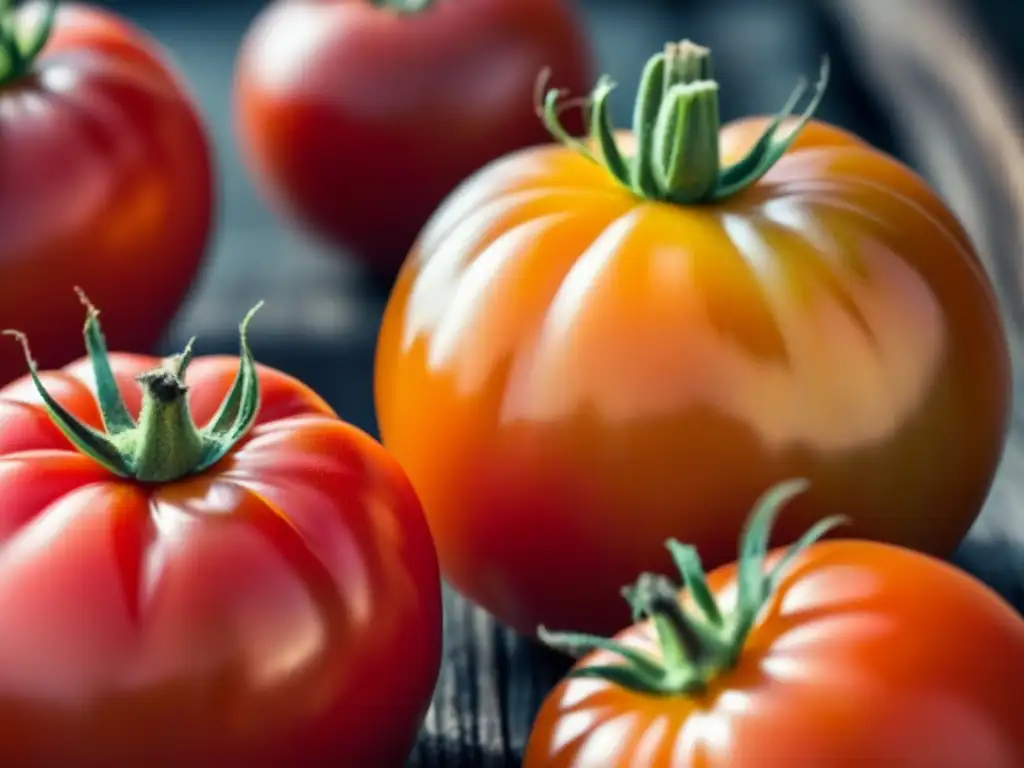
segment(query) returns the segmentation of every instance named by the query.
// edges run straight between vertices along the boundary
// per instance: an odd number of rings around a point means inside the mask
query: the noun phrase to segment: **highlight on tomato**
[[[392,279],[423,225],[448,193],[473,172],[502,154],[549,139],[531,107],[539,70],[547,67],[553,82],[579,92],[591,81],[591,57],[585,32],[570,0],[274,0],[263,9],[246,34],[236,64],[235,99],[236,127],[245,166],[276,209],[329,245],[342,250],[381,277]]]
[[[192,343],[170,360],[107,351],[96,310],[87,302],[86,357],[60,370],[39,372],[20,333],[30,374],[0,391],[0,700],[0,764],[13,766],[114,765],[234,766],[249,765],[400,766],[411,749],[435,686],[441,654],[441,598],[437,559],[418,499],[400,467],[372,437],[337,418],[328,405],[302,382],[255,363],[246,338],[251,313],[240,325],[241,356],[192,357]]]
[[[444,573],[455,587],[523,634],[559,621],[599,635],[614,632],[629,619],[616,591],[640,571],[671,572],[663,541],[674,537],[697,545],[710,568],[732,561],[731,546],[760,491],[789,477],[807,477],[812,486],[778,527],[776,542],[790,540],[832,508],[852,509],[851,534],[945,557],[961,542],[987,496],[1007,432],[1010,395],[1009,352],[993,292],[962,228],[940,198],[910,169],[849,133],[812,118],[826,88],[826,67],[805,111],[792,118],[803,84],[777,118],[750,118],[719,128],[718,87],[708,49],[684,41],[654,55],[642,73],[633,132],[617,131],[609,119],[610,80],[601,80],[590,97],[590,140],[576,140],[559,127],[560,93],[552,90],[545,99],[546,122],[558,141],[509,155],[472,176],[441,206],[409,255],[389,300],[376,349],[375,398],[382,440],[407,471],[425,507]]]
[[[210,145],[195,102],[160,44],[114,12],[84,5],[46,0],[14,6],[0,2],[0,152],[3,180],[0,184],[0,328],[16,326],[31,335],[40,364],[46,368],[65,364],[80,354],[79,309],[71,287],[81,285],[105,310],[114,348],[148,351],[154,347],[182,303],[203,260],[211,228],[214,191]],[[25,371],[16,347],[0,348],[0,387]]]
[[[972,577],[941,560],[897,546],[863,540],[818,540],[843,520],[834,516],[819,521],[790,547],[767,553],[770,528],[783,505],[807,490],[806,480],[789,480],[776,485],[759,499],[742,535],[738,561],[706,576],[696,549],[670,539],[668,547],[686,586],[681,594],[667,577],[645,572],[625,594],[638,622],[610,639],[582,634],[541,631],[543,639],[557,649],[586,654],[546,698],[534,723],[525,753],[524,768],[683,768],[773,768],[782,766],[984,768],[1013,768],[1024,764],[1024,741],[1019,704],[1024,668],[1011,661],[1024,657],[1024,621],[1001,597]]]

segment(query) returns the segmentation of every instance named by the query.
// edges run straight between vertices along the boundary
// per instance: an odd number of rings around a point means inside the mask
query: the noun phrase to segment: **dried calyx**
[[[202,428],[195,426],[190,413],[185,375],[191,361],[194,339],[190,340],[182,353],[166,360],[161,366],[137,377],[143,396],[138,421],[133,418],[125,405],[111,366],[105,340],[98,319],[99,312],[79,290],[79,296],[88,312],[84,330],[85,343],[94,373],[97,402],[105,430],[96,429],[80,421],[50,395],[40,378],[25,335],[17,331],[3,331],[21,342],[32,380],[54,423],[78,449],[118,476],[155,483],[172,481],[201,472],[222,459],[248,431],[256,417],[260,402],[260,388],[254,359],[247,340],[247,326],[263,302],[258,303],[245,317],[239,327],[241,347],[238,372],[231,388],[214,417]]]
[[[640,198],[683,204],[711,203],[730,197],[754,184],[779,160],[817,109],[826,89],[829,70],[828,60],[824,58],[813,96],[794,126],[783,130],[783,122],[793,114],[809,85],[802,79],[779,114],[772,121],[745,157],[730,166],[722,167],[719,149],[720,114],[717,83],[713,78],[710,49],[685,41],[667,44],[664,50],[650,58],[641,77],[634,113],[632,132],[636,150],[630,155],[621,147],[610,115],[608,99],[616,85],[606,76],[601,78],[588,99],[589,136],[582,139],[571,136],[561,123],[563,91],[548,89],[539,108],[546,127],[557,140],[604,167],[619,182]]]
[[[735,666],[761,613],[775,593],[786,570],[795,557],[846,520],[841,515],[821,520],[794,543],[770,570],[765,570],[772,525],[783,505],[808,487],[805,480],[791,480],[775,486],[758,500],[742,534],[737,565],[737,597],[734,609],[724,611],[711,591],[696,549],[671,539],[667,545],[696,611],[689,610],[683,603],[678,587],[663,576],[645,573],[633,585],[622,590],[637,620],[650,620],[655,628],[658,656],[612,639],[571,632],[550,632],[540,627],[539,638],[550,646],[575,656],[597,650],[608,651],[624,663],[576,666],[569,674],[573,677],[601,678],[633,691],[654,695],[700,694],[713,679]]]

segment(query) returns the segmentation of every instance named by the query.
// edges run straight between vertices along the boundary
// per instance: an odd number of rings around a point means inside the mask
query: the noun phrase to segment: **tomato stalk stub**
[[[204,471],[225,456],[250,428],[259,410],[260,394],[254,359],[247,338],[248,324],[262,306],[262,301],[251,309],[239,326],[241,352],[238,372],[234,384],[213,419],[200,429],[190,415],[185,376],[193,354],[194,337],[182,353],[169,359],[163,365],[136,377],[144,393],[138,421],[129,414],[110,366],[108,351],[99,321],[99,312],[80,289],[78,293],[87,313],[84,336],[96,383],[97,401],[106,432],[95,429],[74,416],[50,395],[40,379],[26,336],[18,331],[3,331],[21,343],[33,383],[56,425],[77,448],[116,475],[150,483],[169,482]]]

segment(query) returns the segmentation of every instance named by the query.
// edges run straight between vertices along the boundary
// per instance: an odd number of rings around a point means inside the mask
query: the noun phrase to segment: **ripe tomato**
[[[112,345],[138,351],[153,348],[181,303],[202,260],[210,231],[213,187],[209,147],[193,102],[154,41],[112,13],[74,4],[62,4],[47,35],[52,4],[30,3],[17,10],[3,9],[4,30],[20,29],[24,38],[19,48],[11,39],[11,30],[0,33],[0,74],[0,162],[4,166],[0,192],[0,328],[18,325],[31,335],[41,366],[63,365],[79,354],[78,308],[70,288],[80,284],[107,309]],[[0,350],[0,386],[20,375],[24,367],[15,347]]]
[[[668,580],[647,573],[629,595],[635,611],[646,619],[608,640],[570,634],[545,636],[556,648],[593,649],[548,696],[536,718],[525,754],[524,768],[788,768],[798,766],[915,768],[1016,768],[1024,764],[1019,694],[1024,682],[1024,669],[1006,661],[1024,656],[1024,622],[996,593],[947,563],[913,551],[876,542],[847,540],[812,543],[836,521],[825,521],[788,551],[766,555],[769,520],[803,484],[791,481],[766,494],[747,532],[738,563],[713,572],[706,581],[694,549],[670,542],[689,587],[681,599]]]
[[[85,331],[91,357],[0,389],[0,614],[0,765],[83,766],[400,765],[412,746],[436,681],[441,653],[441,599],[436,556],[417,497],[398,465],[373,438],[336,418],[329,407],[302,383],[280,372],[253,364],[242,325],[242,358],[179,356],[162,367],[150,357],[107,353],[93,309]],[[57,404],[46,408],[46,391]]]
[[[473,171],[506,152],[546,141],[547,135],[531,107],[539,70],[549,66],[555,83],[580,92],[587,86],[590,69],[587,43],[567,0],[277,0],[262,12],[247,35],[240,52],[236,76],[237,129],[249,167],[275,202],[327,241],[348,249],[379,273],[392,278],[418,232],[445,195]]]
[[[628,618],[611,595],[637,572],[671,567],[660,543],[673,535],[696,544],[712,567],[727,562],[745,511],[763,488],[790,476],[806,476],[814,483],[778,531],[784,539],[837,505],[855,509],[852,533],[944,556],[955,547],[973,522],[987,493],[1006,435],[1010,392],[1009,355],[993,292],[962,230],[934,192],[905,166],[836,128],[809,119],[825,81],[806,114],[787,128],[747,121],[718,132],[717,85],[709,80],[707,50],[685,43],[653,58],[641,82],[636,133],[615,135],[607,115],[607,81],[594,90],[591,144],[561,135],[555,114],[557,93],[547,98],[547,121],[563,143],[514,153],[474,175],[439,209],[403,267],[387,307],[378,343],[375,394],[382,441],[402,463],[423,501],[445,574],[456,587],[522,633],[558,619],[594,633],[616,631]]]

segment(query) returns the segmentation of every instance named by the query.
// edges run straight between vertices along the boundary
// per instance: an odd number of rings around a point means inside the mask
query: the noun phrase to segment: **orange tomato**
[[[693,549],[670,543],[688,576],[686,600],[665,579],[646,575],[629,595],[645,619],[610,640],[565,634],[547,637],[556,647],[594,648],[546,698],[534,723],[525,754],[524,768],[861,768],[868,765],[889,768],[1017,768],[1024,764],[1024,740],[1019,701],[1024,669],[1008,661],[1024,657],[1024,622],[1000,597],[970,576],[939,560],[906,549],[875,542],[847,540],[812,543],[831,520],[789,550],[765,556],[765,524],[802,483],[786,483],[767,495],[753,519],[739,563],[717,570],[705,581]]]
[[[425,506],[445,573],[454,586],[524,634],[557,619],[594,632],[615,631],[629,618],[612,596],[636,572],[671,567],[660,543],[672,535],[697,544],[711,566],[731,561],[731,543],[759,490],[790,476],[808,477],[812,486],[777,532],[783,541],[831,508],[851,508],[853,534],[943,556],[952,551],[972,524],[988,491],[1005,439],[1010,391],[1009,353],[991,287],[955,216],[917,174],[845,131],[810,119],[822,89],[803,116],[778,126],[766,119],[741,121],[718,131],[717,86],[707,78],[707,50],[684,43],[652,58],[641,84],[638,126],[629,137],[615,132],[607,117],[607,82],[594,89],[591,141],[579,142],[558,130],[556,93],[546,101],[547,122],[561,142],[512,154],[468,179],[436,213],[404,265],[384,316],[377,349],[376,404],[383,442],[404,465]]]

